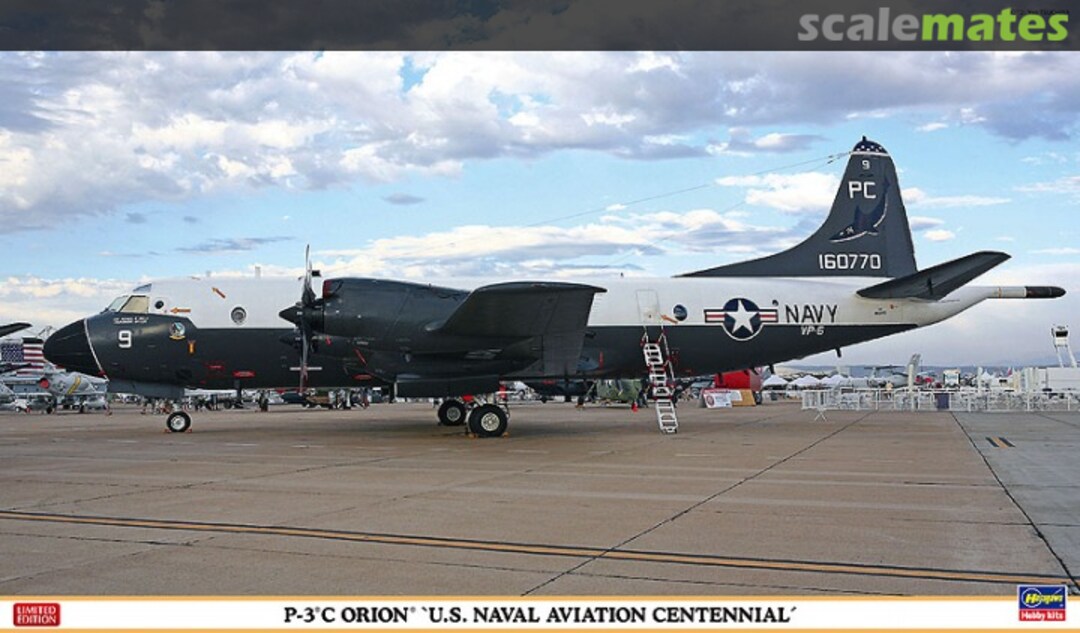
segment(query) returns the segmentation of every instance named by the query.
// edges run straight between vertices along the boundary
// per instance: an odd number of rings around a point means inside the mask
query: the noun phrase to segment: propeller
[[[310,244],[305,247],[305,270],[301,300],[292,306],[280,312],[279,316],[295,325],[298,329],[301,341],[300,386],[301,391],[305,390],[307,385],[309,369],[309,358],[312,348],[312,341],[315,335],[314,321],[318,311],[322,306],[312,287],[313,272],[310,256]]]

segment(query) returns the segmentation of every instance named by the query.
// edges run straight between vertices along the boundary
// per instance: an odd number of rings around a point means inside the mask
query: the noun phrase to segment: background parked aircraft
[[[37,337],[0,339],[0,356],[4,365],[0,368],[0,384],[13,393],[23,397],[34,396],[39,400],[47,394],[56,405],[62,404],[82,408],[88,400],[100,401],[107,391],[107,379],[79,372],[63,370],[46,361],[43,353],[44,341]],[[25,329],[28,324],[14,324],[22,327],[13,330]]]

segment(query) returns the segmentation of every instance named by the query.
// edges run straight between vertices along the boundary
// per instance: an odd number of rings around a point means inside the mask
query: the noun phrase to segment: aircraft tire
[[[169,431],[175,433],[179,433],[187,431],[191,425],[191,418],[186,412],[178,411],[169,415],[166,420],[166,426]]]
[[[442,403],[438,410],[438,417],[440,425],[451,426],[460,426],[466,423],[467,416],[467,410],[463,403],[457,400],[449,399]]]
[[[496,405],[486,404],[475,408],[469,415],[469,428],[472,433],[480,437],[500,437],[506,432],[508,425],[508,417],[505,411]]]

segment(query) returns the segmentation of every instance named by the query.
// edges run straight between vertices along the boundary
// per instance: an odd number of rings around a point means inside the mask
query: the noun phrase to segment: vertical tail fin
[[[816,232],[801,243],[783,252],[757,259],[689,273],[685,277],[770,276],[815,276],[901,277],[917,272],[912,239],[893,161],[882,145],[864,138],[853,149],[829,215]]]

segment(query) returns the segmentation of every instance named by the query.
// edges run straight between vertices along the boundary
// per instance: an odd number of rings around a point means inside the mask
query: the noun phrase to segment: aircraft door
[[[660,309],[658,296],[656,290],[637,290],[637,300],[639,308],[639,315],[643,325],[653,325],[661,323]]]

